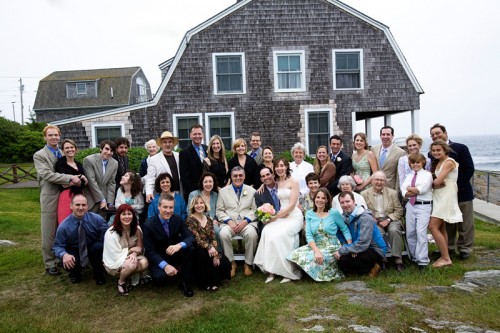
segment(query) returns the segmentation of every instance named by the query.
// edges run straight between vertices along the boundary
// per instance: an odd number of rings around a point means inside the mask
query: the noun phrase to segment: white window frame
[[[87,83],[85,82],[76,82],[76,87],[75,85],[76,90],[76,94],[79,95],[86,95],[88,94],[87,89]],[[85,92],[80,93],[78,89],[79,84],[80,85],[83,85],[85,88]]]
[[[91,147],[98,147],[100,143],[101,142],[96,142],[96,128],[109,127],[120,127],[121,133],[121,137],[125,136],[125,127],[124,123],[120,122],[106,122],[104,123],[95,123],[91,124]]]
[[[180,118],[188,118],[197,117],[198,119],[198,123],[204,127],[205,127],[202,122],[202,113],[184,113],[180,114],[173,114],[173,126],[174,136],[175,136],[179,137],[177,120]],[[177,146],[174,148],[178,148],[178,144]]]
[[[305,76],[306,78],[305,57],[305,50],[278,50],[273,52],[273,60],[274,82],[274,92],[302,92],[306,91]],[[279,89],[278,68],[278,57],[284,55],[300,55],[301,76],[300,80],[301,84],[301,88],[283,89]]]
[[[245,53],[241,52],[234,52],[230,53],[212,53],[213,80],[213,91],[214,95],[227,95],[246,94],[246,68]],[[217,85],[217,56],[241,56],[242,84],[242,91],[226,92],[219,92]]]
[[[234,112],[215,112],[213,113],[205,113],[205,120],[206,128],[205,132],[206,136],[206,142],[208,143],[210,139],[210,117],[226,116],[230,115],[231,131],[231,142],[235,142],[235,123]],[[226,151],[231,149],[231,147],[225,147]]]
[[[333,128],[332,124],[333,120],[333,109],[331,108],[310,108],[308,109],[304,109],[305,123],[304,134],[305,132],[305,141],[306,151],[307,155],[311,156],[315,156],[316,151],[310,152],[309,149],[309,114],[312,113],[324,112],[327,111],[329,115],[328,126],[328,131],[329,133],[328,138],[330,138],[333,134]],[[328,147],[329,147],[328,141],[324,144]]]
[[[364,88],[364,62],[363,49],[333,49],[332,52],[332,59],[333,81],[333,90],[363,90]],[[336,54],[339,53],[352,53],[355,52],[359,53],[360,75],[360,87],[358,88],[337,88],[336,79]]]

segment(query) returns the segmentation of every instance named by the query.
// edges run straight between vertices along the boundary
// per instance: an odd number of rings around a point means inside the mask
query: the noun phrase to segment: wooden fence
[[[34,165],[28,166],[21,166],[14,164],[9,165],[0,165],[0,185],[12,183],[16,184],[23,181],[32,180],[36,180],[37,178],[36,170]]]

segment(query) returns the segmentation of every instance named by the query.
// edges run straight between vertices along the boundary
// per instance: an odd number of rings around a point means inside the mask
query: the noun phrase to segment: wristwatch
[[[392,220],[389,216],[387,219],[389,222],[390,224],[392,221]]]

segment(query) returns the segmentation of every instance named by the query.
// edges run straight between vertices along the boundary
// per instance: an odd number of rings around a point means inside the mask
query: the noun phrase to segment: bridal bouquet
[[[271,204],[267,203],[266,203],[261,206],[257,208],[256,215],[258,221],[264,224],[267,224],[272,217],[276,214],[276,212],[274,208]]]

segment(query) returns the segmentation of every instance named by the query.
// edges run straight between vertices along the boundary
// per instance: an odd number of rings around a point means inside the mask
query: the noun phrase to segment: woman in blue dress
[[[342,278],[343,274],[338,268],[333,254],[342,246],[336,235],[339,228],[348,243],[351,243],[351,235],[345,223],[341,214],[335,209],[331,209],[331,197],[328,190],[322,186],[318,191],[314,199],[314,209],[306,211],[306,238],[308,245],[303,246],[295,250],[289,255],[288,260],[296,264],[312,278],[317,282],[330,281]]]
[[[171,191],[171,185],[173,182],[173,178],[169,173],[165,172],[160,174],[155,181],[155,190],[156,194],[153,200],[149,205],[148,210],[148,219],[154,216],[159,214],[158,205],[161,194],[171,194],[174,198],[174,213],[182,218],[182,222],[186,220],[187,216],[186,204],[183,198],[180,194]]]

